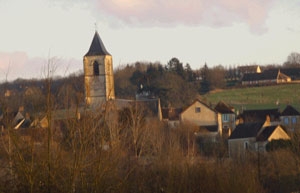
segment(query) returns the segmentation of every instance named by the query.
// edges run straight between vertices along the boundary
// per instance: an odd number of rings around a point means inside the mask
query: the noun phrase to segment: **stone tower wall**
[[[98,107],[105,102],[110,99],[115,99],[114,84],[113,73],[112,60],[112,56],[108,55],[99,55],[97,56],[85,56],[83,61],[84,65],[85,96],[87,105],[94,107]],[[95,70],[94,64],[97,64],[98,68]]]

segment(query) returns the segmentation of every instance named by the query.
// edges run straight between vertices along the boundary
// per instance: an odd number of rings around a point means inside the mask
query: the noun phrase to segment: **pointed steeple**
[[[90,47],[88,52],[87,52],[85,56],[89,56],[102,55],[110,55],[110,54],[106,49],[97,31],[96,31],[94,36]]]

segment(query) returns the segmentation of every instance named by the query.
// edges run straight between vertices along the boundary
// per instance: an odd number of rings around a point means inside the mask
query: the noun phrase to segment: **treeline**
[[[225,69],[221,66],[210,68],[206,65],[202,68],[198,70],[192,70],[189,64],[184,65],[176,58],[172,58],[166,65],[155,63],[138,62],[116,69],[114,73],[115,85],[115,90],[117,98],[128,99],[134,99],[137,95],[151,97],[160,97],[162,106],[167,106],[180,107],[190,104],[199,94],[203,94],[212,89],[221,88],[225,88]],[[59,77],[48,79],[29,79],[31,80],[20,79],[10,82],[5,82],[0,85],[0,93],[2,97],[6,96],[6,104],[15,110],[20,106],[24,106],[27,111],[34,112],[40,112],[44,110],[46,93],[50,90],[52,99],[55,103],[57,108],[68,108],[73,107],[80,102],[84,103],[84,82],[83,73],[78,74],[73,74],[67,77]],[[51,82],[51,88],[48,87],[49,81]]]
[[[184,64],[177,58],[174,57],[166,64],[146,62],[138,62],[119,67],[114,71],[115,89],[117,98],[128,99],[133,99],[137,96],[148,97],[159,97],[163,107],[182,107],[190,104],[195,98],[212,90],[231,88],[239,85],[242,74],[238,71],[238,66],[229,66],[225,67],[221,65],[210,67],[206,64],[196,69],[192,69],[188,63]],[[22,105],[29,111],[35,112],[44,110],[45,105],[43,102],[48,89],[47,84],[48,79],[32,79],[26,80],[21,78],[14,81],[0,84],[0,94],[9,98],[6,102],[15,109]],[[50,90],[52,95],[52,100],[54,100],[57,108],[70,108],[77,104],[84,101],[84,81],[82,70],[80,73],[72,74],[67,77],[57,77],[51,78],[51,86]],[[286,62],[281,65],[269,65],[261,66],[262,70],[276,68],[300,68],[300,53],[293,52],[288,57]]]
[[[35,114],[39,112],[46,112],[46,98],[49,92],[50,93],[53,104],[55,104],[55,109],[65,109],[77,106],[84,103],[84,83],[83,72],[78,74],[72,74],[67,77],[62,77],[39,79],[17,79],[11,82],[5,82],[0,85],[0,102],[1,109],[8,107],[12,111],[17,111],[20,106],[24,107],[25,111],[31,114]]]
[[[158,97],[161,99],[161,103],[163,107],[171,106],[174,107],[182,107],[188,105],[197,97],[215,89],[222,89],[231,88],[235,86],[240,86],[240,81],[242,77],[242,72],[240,72],[238,66],[230,66],[226,67],[219,65],[210,68],[206,63],[197,69],[192,69],[188,63],[184,65],[178,58],[172,58],[167,64],[144,62],[138,62],[120,67],[115,70],[114,79],[115,77],[115,86],[116,96],[120,98],[135,98],[135,95],[140,95]],[[291,62],[286,62],[282,65],[267,65],[259,67],[263,70],[278,68],[300,68],[300,60],[298,64],[294,58]]]
[[[135,94],[156,97],[160,97],[162,106],[182,107],[190,104],[195,98],[212,90],[220,88],[223,89],[227,87],[227,82],[228,74],[233,71],[226,69],[221,65],[210,68],[205,64],[202,68],[195,70],[192,69],[188,63],[184,65],[178,58],[173,58],[165,65],[158,63],[135,62],[135,64],[123,66],[115,71],[115,88],[117,97],[130,98],[134,98]],[[238,77],[236,76],[229,80],[237,82]]]

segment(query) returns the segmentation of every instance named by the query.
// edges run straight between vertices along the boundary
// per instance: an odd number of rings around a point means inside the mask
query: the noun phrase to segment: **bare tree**
[[[300,53],[294,52],[292,52],[287,58],[287,60],[284,64],[285,67],[299,67],[300,65]]]
[[[225,70],[223,66],[222,65],[218,65],[209,70],[209,77],[208,77],[210,89],[223,88],[225,87]]]

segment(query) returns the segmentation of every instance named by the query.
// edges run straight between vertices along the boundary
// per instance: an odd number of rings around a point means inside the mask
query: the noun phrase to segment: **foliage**
[[[279,140],[273,140],[266,145],[266,150],[269,151],[276,151],[274,150],[289,148],[289,150],[292,146],[292,142],[289,140],[277,139]]]
[[[114,74],[115,92],[116,96],[123,98],[131,99],[135,97],[137,87],[135,86],[137,85],[132,84],[131,79],[131,77],[133,73],[135,70],[134,66],[130,66],[128,65],[123,68],[118,68],[120,69],[115,70]]]
[[[198,85],[196,82],[196,74],[192,70],[188,63],[184,68],[182,63],[176,58],[172,58],[165,67],[159,63],[137,63],[133,66],[128,65],[122,69],[118,69],[115,74],[116,92],[117,94],[121,94],[120,98],[124,98],[128,97],[132,98],[134,97],[133,93],[135,94],[144,95],[148,97],[160,97],[162,106],[166,106],[181,107],[187,105],[197,96]],[[125,92],[132,92],[131,96]]]
[[[209,92],[210,88],[209,79],[209,70],[207,65],[205,62],[205,64],[200,70],[200,75],[201,79],[200,86],[201,84],[200,89],[200,93],[203,94],[207,94],[205,93]]]

